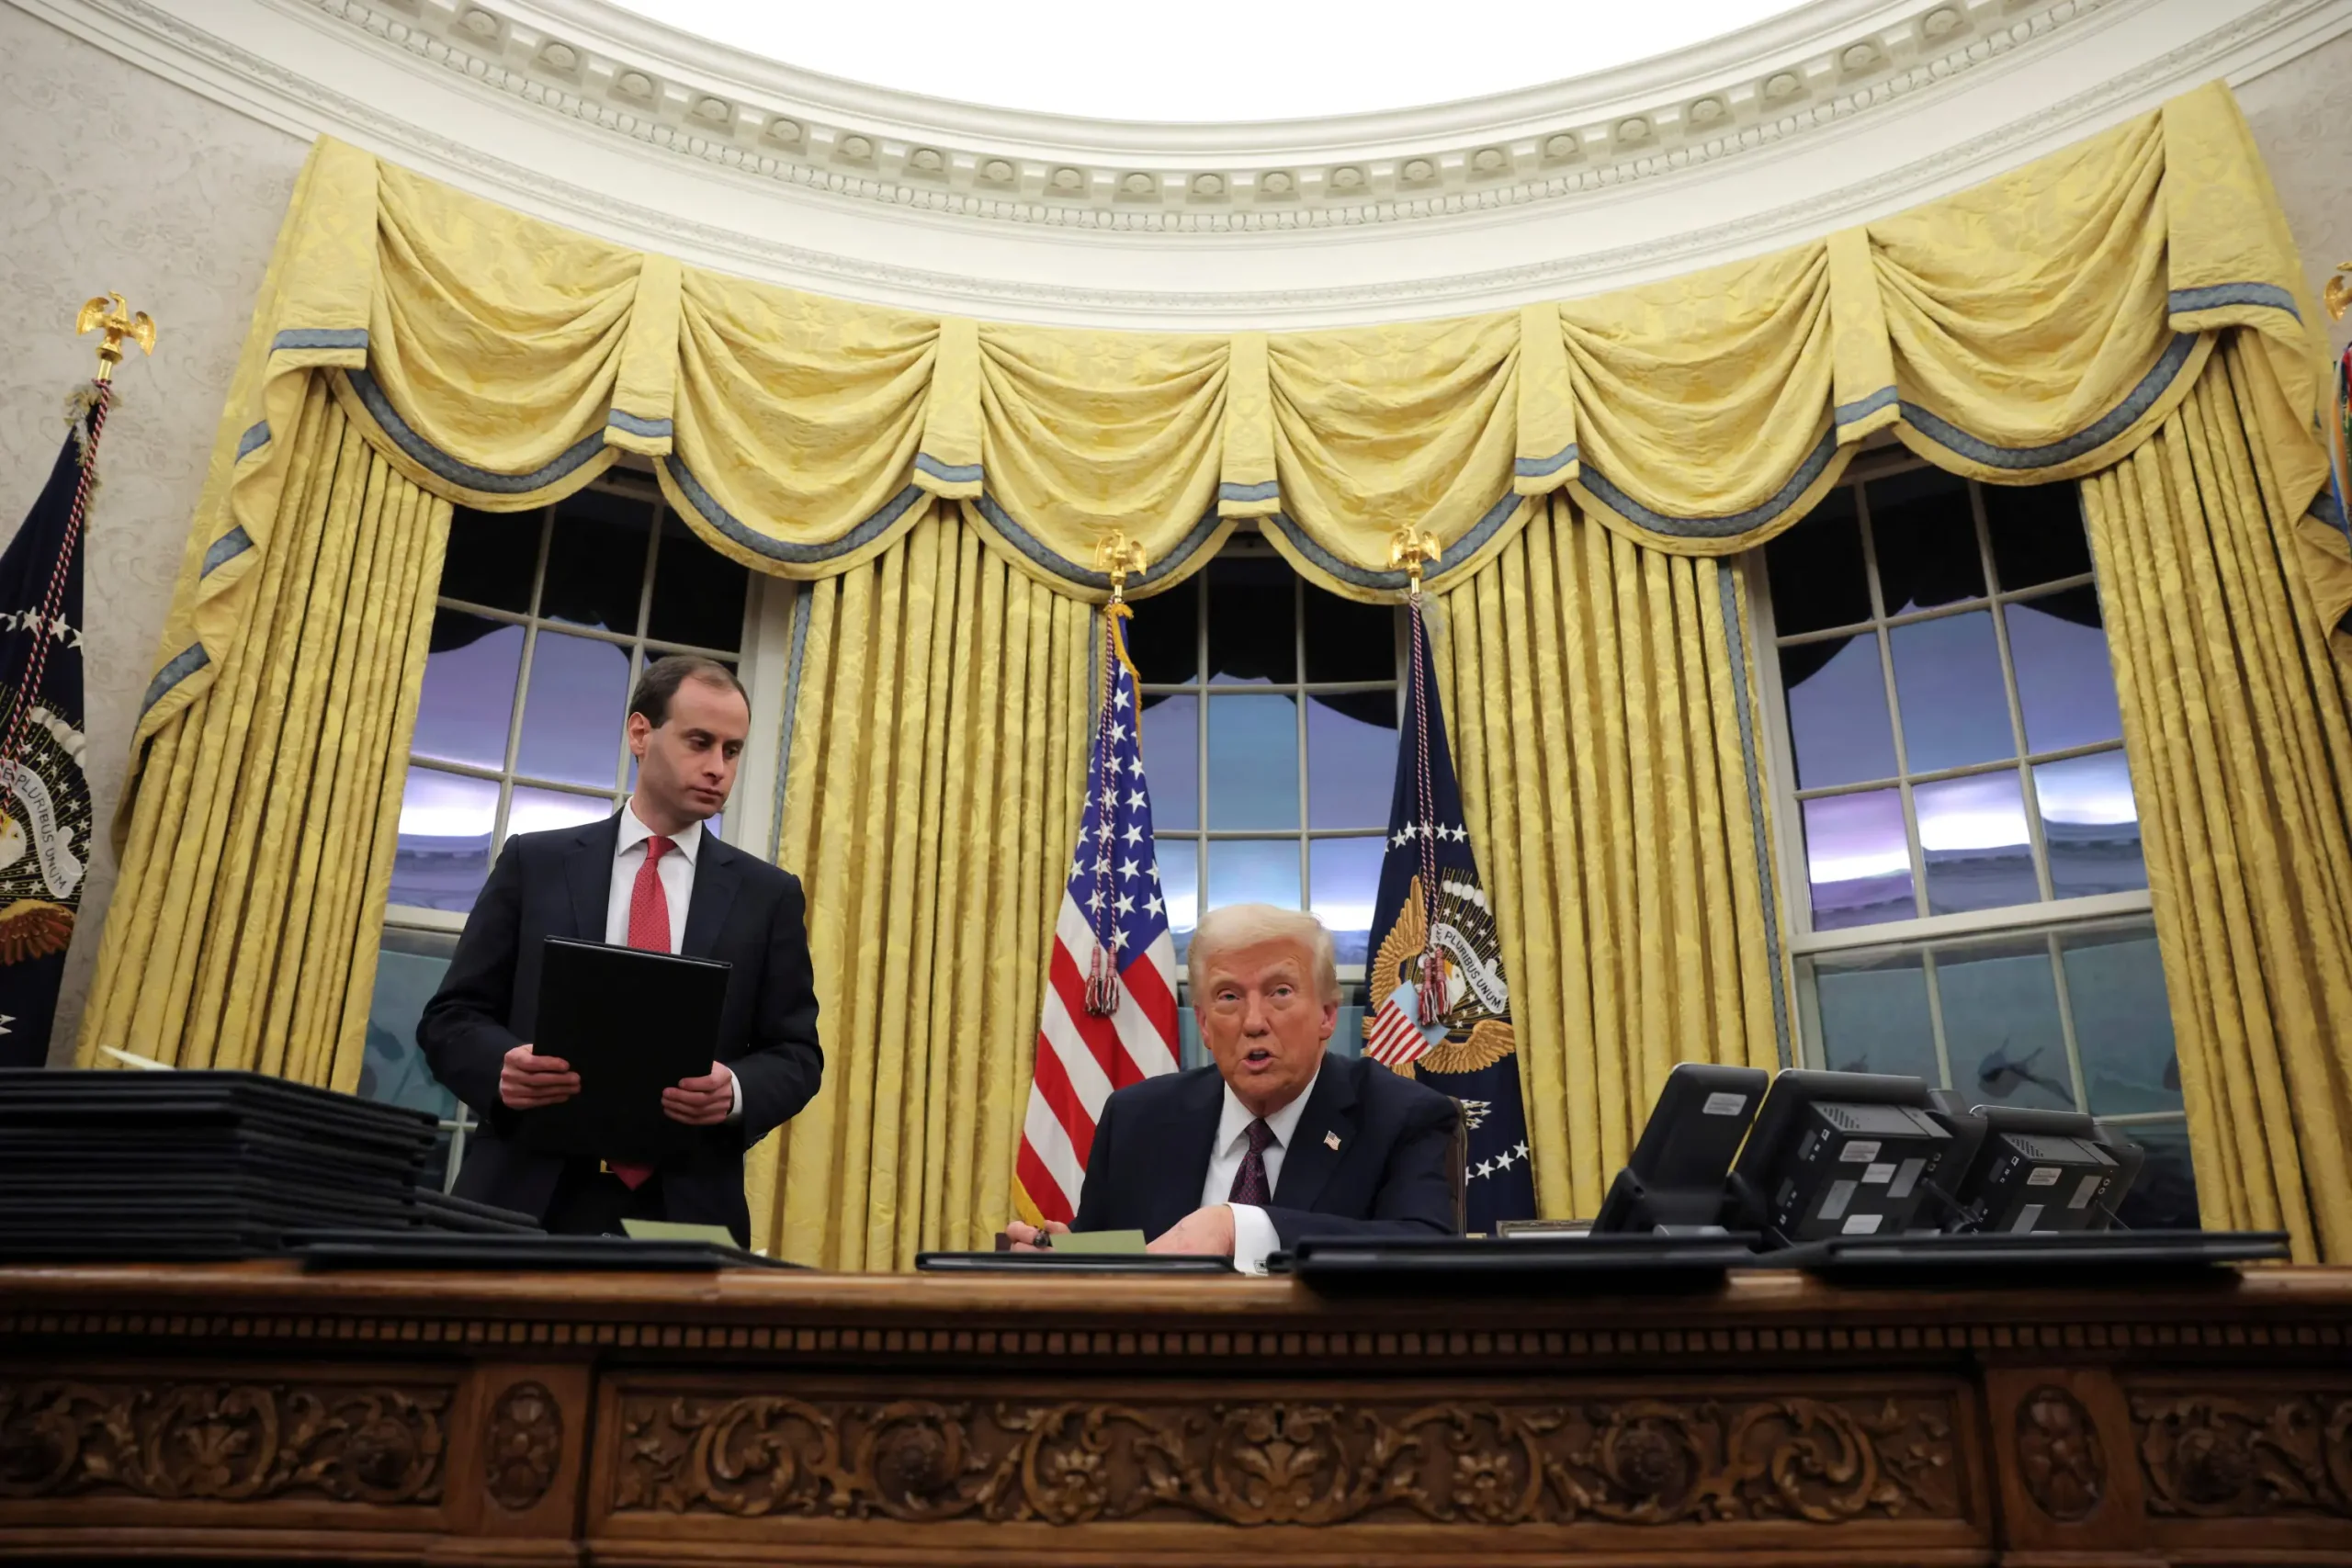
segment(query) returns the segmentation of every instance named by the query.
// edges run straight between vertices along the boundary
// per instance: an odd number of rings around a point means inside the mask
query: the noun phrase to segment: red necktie
[[[654,834],[645,840],[646,854],[633,882],[628,910],[628,944],[630,948],[668,953],[671,949],[671,921],[666,895],[656,866],[662,855],[676,847],[673,840]],[[652,1175],[652,1167],[607,1162],[606,1168],[632,1191]]]

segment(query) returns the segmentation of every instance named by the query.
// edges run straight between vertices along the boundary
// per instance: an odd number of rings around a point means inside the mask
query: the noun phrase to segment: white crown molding
[[[2057,0],[2057,4],[1828,0],[1709,45],[1594,78],[1456,105],[1288,125],[1145,127],[999,113],[838,82],[686,39],[593,0],[471,4],[421,0],[9,0],[144,67],[300,135],[325,131],[525,210],[698,263],[836,294],[937,310],[1065,323],[1170,326],[1297,325],[1455,313],[1612,287],[1761,252],[1961,186],[2120,119],[2218,73],[2242,81],[2352,28],[2352,0]],[[1393,183],[1409,160],[1396,150],[1571,119],[1575,105],[1613,109],[1739,74],[1870,28],[1911,26],[1915,39],[1940,9],[1962,16],[1963,46],[1939,55],[1892,46],[1870,82],[1811,99],[1805,112],[1752,120],[1613,163],[1578,156],[1577,171],[1402,200],[1299,194],[1291,224],[1223,221],[1194,201],[1095,206],[1092,172],[1083,203],[978,197],[955,182],[990,155],[1046,168],[1092,144],[1090,171],[1190,155],[1154,178],[1191,179],[1210,150],[1240,186],[1248,164],[1352,156]],[[546,67],[550,25],[605,24],[600,48],[573,43],[573,88],[560,91],[512,61]],[[610,104],[632,62],[661,62],[651,99],[624,120]],[[778,154],[756,114],[795,107],[809,160]],[[867,136],[868,175],[814,156],[820,137]],[[952,132],[934,186],[907,182],[912,153]],[[688,130],[706,87],[728,92],[729,126]]]

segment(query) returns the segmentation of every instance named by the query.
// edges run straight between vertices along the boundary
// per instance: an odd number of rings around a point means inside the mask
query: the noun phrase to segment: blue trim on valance
[[[707,523],[736,544],[771,559],[799,565],[821,564],[853,553],[887,531],[911,507],[926,498],[926,492],[910,483],[880,508],[836,539],[819,545],[794,545],[754,531],[727,511],[701,484],[675,454],[660,458],[669,475]]]
[[[1896,403],[1899,399],[1899,388],[1890,384],[1849,403],[1836,405],[1833,412],[1834,422],[1840,426],[1859,422],[1881,409]]]
[[[153,678],[142,697],[141,707],[141,716],[150,710],[177,685],[209,663],[209,654],[198,642],[189,647],[165,663]]]
[[[1108,574],[1074,563],[1045,545],[1014,521],[993,498],[984,493],[977,499],[977,506],[1003,538],[1032,561],[1066,581],[1092,589],[1107,590],[1112,584]],[[1175,573],[1223,524],[1214,502],[1170,554],[1152,563],[1140,574],[1130,574],[1125,582],[1129,592],[1148,588]]]
[[[608,410],[607,425],[637,436],[649,439],[668,439],[673,435],[673,423],[670,418],[649,418],[639,416],[615,407]]]
[[[2177,333],[2155,366],[2117,406],[2081,431],[2058,442],[2030,448],[1997,447],[1982,440],[1907,400],[1903,405],[1904,421],[1953,452],[1991,468],[2020,472],[2059,465],[2095,450],[2123,434],[2162,397],[2180,374],[2199,342],[2199,333]]]
[[[1363,589],[1401,591],[1409,585],[1410,576],[1402,569],[1377,570],[1362,568],[1342,560],[1306,535],[1295,521],[1277,512],[1264,521],[1279,529],[1285,539],[1313,564],[1335,579]],[[1445,547],[1452,564],[1442,559],[1440,572],[1424,575],[1425,583],[1457,569],[1459,563],[1472,558],[1528,499],[1508,491],[1459,539]]]
[[[208,577],[215,570],[253,547],[253,542],[248,533],[241,525],[215,540],[208,548],[201,563],[199,577]]]
[[[1775,495],[1758,506],[1721,518],[1675,518],[1652,511],[1622,491],[1589,465],[1581,475],[1581,485],[1604,505],[1630,522],[1655,532],[1677,537],[1720,538],[1740,535],[1769,525],[1788,511],[1827,468],[1838,448],[1834,432],[1826,435]]]
[[[588,435],[543,468],[525,475],[500,474],[458,461],[421,438],[404,421],[367,370],[354,367],[342,372],[371,417],[401,451],[433,473],[453,484],[482,493],[505,495],[526,494],[561,480],[605,450],[602,430]]]
[[[1538,478],[1549,476],[1579,459],[1579,445],[1572,442],[1552,457],[1544,458],[1517,458],[1514,462],[1514,476],[1520,478]]]
[[[943,482],[957,484],[978,482],[984,479],[984,468],[982,464],[949,465],[919,452],[913,461],[917,470]]]
[[[2302,319],[2291,291],[2278,285],[2256,283],[2235,283],[2172,290],[2168,296],[2168,310],[2175,315],[2234,305],[2249,305],[2283,310],[2299,321]]]
[[[351,349],[366,350],[370,344],[368,328],[355,329],[290,329],[278,332],[273,340],[271,352],[326,349],[337,350]]]
[[[1220,502],[1243,503],[1279,499],[1279,480],[1268,480],[1246,485],[1230,482],[1220,482],[1218,499]]]
[[[266,421],[261,421],[251,426],[240,436],[234,461],[241,462],[271,440],[271,430]]]

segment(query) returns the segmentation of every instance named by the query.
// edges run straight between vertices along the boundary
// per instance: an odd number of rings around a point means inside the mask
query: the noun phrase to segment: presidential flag
[[[1136,672],[1126,653],[1124,623],[1130,610],[1115,601],[1106,611],[1102,659],[1108,680],[1095,726],[1081,824],[1051,946],[1050,982],[1045,995],[1033,1084],[1016,1164],[1017,1204],[1027,1222],[1069,1221],[1076,1211],[1097,1118],[1113,1090],[1178,1066],[1175,951],[1154,855],[1152,823],[1140,751]]]
[[[100,390],[61,448],[47,483],[0,561],[0,1066],[38,1066],[45,1062],[62,976],[91,849],[93,808],[84,765],[83,573],[81,535],[107,396]]]
[[[1469,1124],[1468,1230],[1491,1235],[1498,1221],[1534,1217],[1534,1194],[1508,987],[1495,919],[1464,823],[1420,606],[1417,600],[1408,608],[1411,663],[1388,835],[1372,929],[1374,960],[1369,968],[1364,1055],[1463,1101]]]

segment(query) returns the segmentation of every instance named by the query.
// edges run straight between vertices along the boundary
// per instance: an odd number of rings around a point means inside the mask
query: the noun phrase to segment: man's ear
[[[1323,1003],[1320,1039],[1327,1043],[1335,1032],[1340,1004],[1336,999]]]
[[[628,745],[632,755],[642,758],[647,740],[654,728],[645,715],[633,712],[628,716],[625,733]]]

